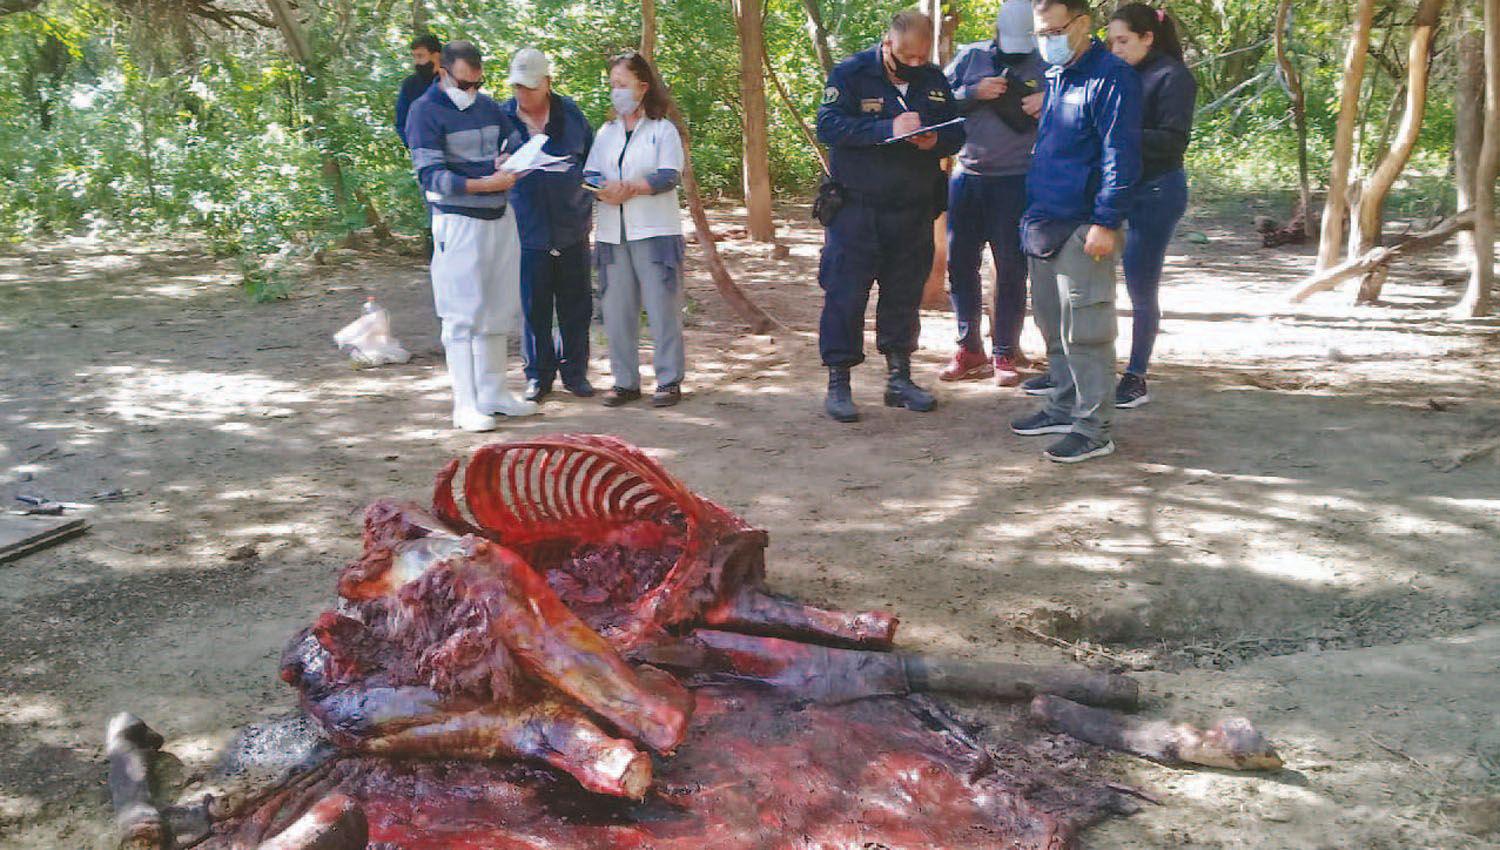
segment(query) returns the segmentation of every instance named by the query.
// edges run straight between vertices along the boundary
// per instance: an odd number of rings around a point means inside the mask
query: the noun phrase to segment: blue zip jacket
[[[1127,63],[1114,56],[1100,41],[1094,39],[1088,49],[1071,64],[1048,68],[1046,96],[1027,182],[1028,206],[1025,218],[1029,221],[1093,223],[1112,229],[1122,226],[1133,190],[1141,174],[1142,87],[1138,73]]]
[[[439,78],[436,73],[426,78],[414,73],[404,79],[399,90],[395,106],[395,129],[404,146],[410,148],[406,134],[406,126],[411,105]]]
[[[565,172],[534,172],[521,179],[509,194],[516,211],[522,245],[525,250],[559,250],[573,246],[587,239],[591,228],[594,197],[582,187],[584,166],[594,139],[593,129],[574,100],[553,93],[545,132],[549,139],[543,149],[546,153],[570,158],[570,169]],[[532,135],[519,112],[519,103],[513,98],[502,105],[503,111],[518,130],[522,144]]]
[[[954,118],[957,114],[953,94],[946,77],[936,65],[924,66],[917,78],[911,81],[905,96],[888,80],[882,61],[879,44],[836,65],[827,82],[824,98],[817,115],[817,136],[830,150],[831,175],[858,200],[898,203],[929,200],[940,204],[947,198],[939,162],[956,153],[965,141],[962,124],[938,131],[936,147],[925,152],[906,142],[884,145],[878,144],[891,136],[894,117],[906,111],[918,111],[924,127]],[[941,187],[943,198],[927,198]]]
[[[483,219],[497,219],[503,216],[508,204],[508,192],[470,194],[466,189],[466,179],[491,176],[496,170],[495,159],[503,152],[513,152],[520,147],[520,133],[498,103],[481,92],[467,109],[459,111],[442,85],[433,85],[412,105],[406,129],[416,176],[430,204],[439,212]]]

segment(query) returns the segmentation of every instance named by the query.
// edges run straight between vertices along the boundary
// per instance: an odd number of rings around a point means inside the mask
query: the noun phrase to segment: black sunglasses
[[[450,77],[457,88],[464,91],[468,91],[473,89],[477,89],[483,85],[484,79],[482,76],[480,78],[470,81],[461,80],[456,78]]]

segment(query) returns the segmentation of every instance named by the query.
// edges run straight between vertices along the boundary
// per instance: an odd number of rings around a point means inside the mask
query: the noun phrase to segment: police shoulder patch
[[[833,103],[839,99],[841,93],[838,87],[830,85],[826,87],[824,94],[823,102],[825,105]]]

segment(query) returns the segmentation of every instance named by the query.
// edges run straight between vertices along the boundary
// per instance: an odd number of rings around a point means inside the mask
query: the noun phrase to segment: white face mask
[[[634,114],[640,105],[639,99],[633,89],[623,88],[612,88],[611,93],[611,102],[617,114],[622,118]]]
[[[477,98],[477,91],[474,90],[466,91],[460,89],[455,86],[447,86],[445,90],[456,107],[460,110],[465,110],[471,106]]]
[[[1065,65],[1072,59],[1074,52],[1067,34],[1041,36],[1037,38],[1039,51],[1043,60],[1053,65]]]

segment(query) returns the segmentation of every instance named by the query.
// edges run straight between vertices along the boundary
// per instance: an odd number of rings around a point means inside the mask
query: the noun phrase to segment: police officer
[[[853,422],[859,418],[851,393],[849,369],[863,361],[863,325],[871,284],[880,282],[876,321],[877,348],[887,359],[888,374],[884,404],[924,412],[934,409],[935,398],[910,380],[910,356],[918,343],[920,298],[933,261],[933,221],[946,205],[946,180],[939,161],[957,152],[964,140],[963,126],[956,124],[895,142],[889,140],[957,117],[954,97],[942,70],[928,62],[932,35],[932,19],[917,10],[896,13],[881,43],[839,64],[830,75],[817,122],[818,138],[831,149],[831,174],[820,199],[821,217],[826,229],[818,281],[825,294],[819,329],[820,355],[830,374],[825,410],[836,421]]]

